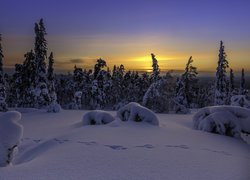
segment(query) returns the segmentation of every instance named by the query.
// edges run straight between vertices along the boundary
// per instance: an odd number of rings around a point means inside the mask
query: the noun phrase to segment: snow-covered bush
[[[234,95],[236,96],[232,96],[231,99],[231,105],[234,106],[239,106],[243,107],[250,108],[250,102],[246,97],[245,95]]]
[[[57,113],[61,111],[61,107],[58,103],[55,102],[51,103],[48,107],[47,112],[52,113]]]
[[[175,105],[175,112],[178,114],[186,114],[190,113],[190,109],[179,103],[178,102],[177,98],[178,98],[180,97],[176,97],[175,101],[174,99]]]
[[[194,128],[199,130],[216,133],[224,135],[236,137],[240,137],[240,135],[241,131],[248,132],[250,132],[250,110],[248,109],[236,106],[213,106],[211,107],[206,107],[201,109],[195,114],[193,118],[193,122]]]
[[[100,110],[92,110],[94,111],[87,112],[83,117],[82,121],[83,125],[100,125],[107,124],[115,120],[114,117],[107,112]]]
[[[15,111],[10,111],[0,115],[0,167],[2,167],[6,166],[11,163],[16,152],[21,139],[23,135],[23,126],[17,123],[21,119],[21,115],[19,112]]]
[[[123,121],[128,121],[141,122],[145,122],[154,125],[159,125],[159,121],[157,117],[154,112],[153,112],[147,108],[140,105],[140,104],[133,102],[130,103],[121,108],[117,111],[117,116]]]

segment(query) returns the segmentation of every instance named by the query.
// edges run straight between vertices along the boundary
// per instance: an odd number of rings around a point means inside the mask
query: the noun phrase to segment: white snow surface
[[[115,120],[115,119],[112,115],[105,111],[99,110],[92,110],[94,111],[87,112],[83,117],[82,121],[83,125],[104,125],[109,123]]]
[[[90,111],[72,110],[62,110],[61,113],[47,113],[45,109],[34,112],[22,114],[22,119],[20,122],[24,127],[24,135],[19,147],[19,151],[12,166],[0,168],[0,180],[7,180],[74,180],[78,179],[95,180],[173,180],[194,179],[211,180],[250,180],[250,174],[249,170],[250,164],[250,145],[239,139],[200,131],[194,130],[192,126],[192,122],[193,114],[184,115],[168,114],[156,114],[159,120],[159,126],[152,126],[147,123],[131,123],[118,120],[104,126],[82,126],[81,121],[84,114]],[[107,112],[114,116],[116,112]]]
[[[21,139],[23,135],[23,127],[17,122],[21,119],[21,115],[19,112],[15,111],[8,111],[10,112],[1,113],[0,116],[0,167],[8,165],[7,161],[11,161],[13,158],[13,153],[11,149],[15,150],[13,149],[18,145],[19,145]],[[8,156],[9,154],[9,158]]]
[[[154,112],[147,108],[140,105],[140,104],[133,102],[131,102],[121,108],[117,111],[117,117],[121,119],[123,121],[141,122],[145,122],[154,125],[159,125],[159,121],[157,117]]]
[[[194,115],[193,120],[193,124],[195,129],[211,132],[215,132],[221,134],[226,135],[230,134],[231,136],[240,137],[240,135],[241,131],[250,132],[250,109],[245,108],[237,106],[213,106],[209,107],[206,107],[201,109]],[[230,132],[228,132],[229,127],[231,128]]]

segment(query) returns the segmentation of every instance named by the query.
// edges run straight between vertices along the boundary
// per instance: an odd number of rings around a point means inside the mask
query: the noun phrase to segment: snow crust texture
[[[9,111],[0,115],[0,167],[2,167],[6,166],[11,163],[17,150],[17,146],[18,146],[23,135],[23,126],[18,123],[18,122],[21,118],[21,114],[19,112],[15,111]]]
[[[140,105],[140,104],[133,102],[131,102],[126,105],[118,110],[117,112],[117,116],[123,121],[143,122],[149,123],[149,124],[158,126],[159,125],[159,121],[157,117],[154,112],[147,108]]]
[[[193,125],[195,129],[209,132],[216,133],[224,135],[236,137],[240,137],[241,131],[246,132],[250,132],[250,111],[249,109],[236,106],[213,106],[211,107],[206,107],[199,110],[193,117]]]
[[[109,123],[115,120],[115,118],[107,112],[99,110],[92,110],[94,111],[87,112],[83,117],[82,121],[83,125],[104,125]]]

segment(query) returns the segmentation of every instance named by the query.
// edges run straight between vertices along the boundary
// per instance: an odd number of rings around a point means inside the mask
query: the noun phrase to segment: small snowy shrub
[[[82,121],[84,126],[85,125],[102,125],[107,124],[115,120],[114,117],[107,112],[99,110],[95,110],[88,112],[84,115]]]
[[[61,106],[57,103],[53,103],[51,104],[50,104],[47,110],[47,112],[52,113],[57,113],[61,111]]]
[[[193,120],[193,124],[195,129],[225,135],[235,137],[240,137],[240,135],[241,131],[250,132],[250,110],[248,109],[235,106],[215,106],[211,107],[206,107],[201,109],[194,115]]]
[[[246,97],[245,95],[234,95],[236,96],[232,96],[231,99],[231,105],[234,106],[239,106],[243,107],[250,108],[250,102]]]
[[[140,105],[140,104],[133,102],[130,103],[121,108],[117,111],[117,116],[123,121],[128,121],[141,122],[145,122],[154,125],[159,125],[159,121],[157,117],[154,112],[153,112],[147,108]]]
[[[11,163],[18,148],[18,146],[23,135],[23,126],[17,123],[21,119],[21,115],[19,112],[15,111],[10,111],[0,115],[0,167],[2,167],[6,166]]]

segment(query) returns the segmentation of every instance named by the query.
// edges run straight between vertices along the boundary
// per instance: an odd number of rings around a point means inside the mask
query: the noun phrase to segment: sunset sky
[[[139,70],[144,70],[146,71],[151,69],[151,58],[150,53],[155,53],[162,70],[171,69],[183,69],[189,56],[193,56],[195,66],[201,71],[215,71],[218,55],[219,41],[223,40],[225,44],[225,48],[229,62],[230,67],[237,71],[243,67],[250,73],[250,0],[67,0],[45,0],[41,1],[33,0],[5,0],[0,2],[0,30],[3,40],[2,44],[5,57],[4,65],[8,68],[13,68],[15,63],[21,63],[24,59],[22,55],[34,47],[34,23],[43,17],[48,34],[47,37],[49,51],[53,51],[55,58],[57,71],[72,71],[75,64],[80,67],[85,68],[92,68],[95,60],[101,57],[107,61],[108,66],[112,67],[115,64],[124,64],[126,69]]]

